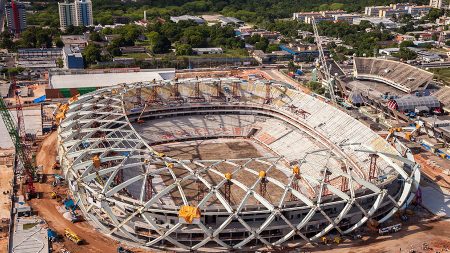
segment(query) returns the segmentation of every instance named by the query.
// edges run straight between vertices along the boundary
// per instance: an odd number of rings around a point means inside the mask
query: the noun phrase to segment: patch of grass
[[[433,68],[428,70],[433,73],[434,73],[435,77],[436,78],[441,81],[446,85],[450,85],[450,68]]]
[[[23,230],[27,230],[31,229],[37,225],[38,224],[40,223],[29,223],[27,224],[23,224]]]
[[[137,60],[143,60],[147,58],[151,58],[152,57],[145,53],[127,53],[129,54],[124,54],[121,56],[119,57],[133,58]]]

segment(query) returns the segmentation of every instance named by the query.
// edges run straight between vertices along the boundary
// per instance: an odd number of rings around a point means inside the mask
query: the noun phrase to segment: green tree
[[[177,44],[176,47],[176,55],[180,56],[183,55],[192,55],[193,51],[192,52],[192,47],[190,45],[186,44]]]
[[[15,45],[13,41],[13,35],[11,33],[7,32],[4,32],[0,34],[0,48],[12,49],[16,46]]]
[[[97,32],[92,32],[89,37],[89,39],[96,42],[100,42],[103,41],[102,36]]]
[[[87,65],[95,64],[100,61],[101,61],[101,51],[100,47],[94,44],[89,44],[85,49],[82,54],[83,54],[84,60]]]
[[[63,48],[64,46],[64,44],[61,38],[56,38],[55,41],[55,46],[59,48]]]
[[[151,49],[153,53],[158,54],[166,53],[170,50],[171,46],[171,44],[168,38],[156,32],[152,32],[148,34],[147,37],[150,43]]]
[[[406,40],[404,41],[402,41],[399,46],[401,47],[399,48],[414,47],[415,47],[415,45],[412,41]]]
[[[269,44],[266,49],[267,52],[279,51],[280,49],[278,44]]]
[[[62,58],[58,58],[56,61],[56,64],[58,68],[63,68],[64,67],[64,63]]]
[[[412,60],[416,58],[417,58],[417,54],[413,51],[407,48],[401,48],[397,54],[394,56],[396,56],[404,60]]]

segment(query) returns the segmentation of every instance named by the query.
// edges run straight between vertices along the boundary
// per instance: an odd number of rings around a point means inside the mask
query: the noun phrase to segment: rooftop
[[[76,72],[65,74],[52,74],[50,78],[50,86],[55,89],[68,88],[95,87],[105,87],[115,85],[122,83],[139,82],[148,82],[154,80],[163,80],[172,79],[175,75],[175,69],[160,69],[156,70],[142,70],[135,72],[102,73]]]

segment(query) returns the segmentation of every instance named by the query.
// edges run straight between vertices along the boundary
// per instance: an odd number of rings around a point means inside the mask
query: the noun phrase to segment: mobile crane
[[[24,168],[24,172],[26,188],[26,192],[25,196],[27,200],[36,197],[36,193],[35,188],[33,183],[35,171],[35,169],[31,161],[30,153],[26,144],[26,138],[25,134],[23,114],[22,109],[22,105],[20,101],[19,93],[16,88],[16,83],[14,79],[12,79],[12,89],[14,93],[16,101],[16,108],[18,120],[17,119],[18,124],[16,125],[10,112],[4,101],[2,96],[0,96],[0,113],[5,125],[7,130],[14,145],[16,154],[22,164]]]

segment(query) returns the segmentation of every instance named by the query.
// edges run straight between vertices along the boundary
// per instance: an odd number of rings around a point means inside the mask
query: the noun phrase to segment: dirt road
[[[69,228],[85,241],[84,245],[79,246],[70,241],[65,239],[63,243],[56,243],[54,249],[58,250],[59,248],[64,247],[74,253],[92,253],[115,252],[119,243],[110,238],[103,235],[97,231],[86,221],[80,222],[74,224],[64,218],[57,210],[57,206],[62,204],[53,199],[50,198],[50,192],[57,190],[50,185],[54,180],[52,175],[56,173],[61,173],[61,171],[52,169],[52,167],[57,155],[57,134],[54,132],[48,136],[42,143],[36,156],[36,165],[43,165],[43,171],[47,176],[47,182],[40,184],[39,183],[35,184],[36,190],[41,193],[42,199],[34,199],[29,203],[35,211],[37,211],[39,216],[46,220],[50,228],[56,230],[58,234],[63,235],[65,228]],[[58,192],[64,192],[67,190],[61,187]]]
[[[328,252],[332,251],[334,253],[368,253],[409,252],[412,248],[416,253],[425,252],[447,252],[444,250],[450,248],[450,220],[438,220],[440,221],[420,222],[406,226],[399,232],[385,236],[369,236],[353,243],[345,242],[339,245],[332,245],[326,246],[322,245],[318,247],[303,249],[308,252]],[[430,249],[426,250],[423,249],[424,242],[428,245]]]

